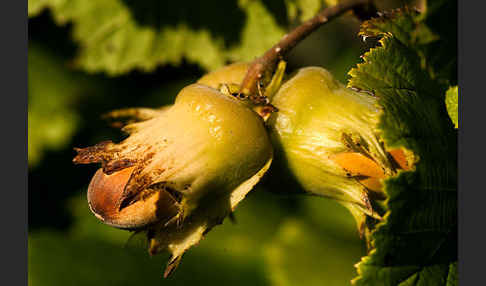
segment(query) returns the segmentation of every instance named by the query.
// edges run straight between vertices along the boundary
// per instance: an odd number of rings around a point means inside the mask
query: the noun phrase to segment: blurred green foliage
[[[210,70],[221,66],[228,60],[236,61],[249,60],[262,53],[276,42],[284,34],[284,30],[278,25],[268,8],[259,0],[187,2],[157,1],[106,0],[102,1],[67,0],[29,0],[29,16],[36,16],[46,8],[50,8],[57,24],[73,23],[73,38],[81,46],[75,64],[88,71],[104,71],[113,75],[124,73],[133,69],[151,71],[161,64],[180,64],[182,59],[200,65],[204,68]],[[228,41],[236,33],[241,33],[240,38],[232,43]]]
[[[64,146],[73,134],[79,122],[78,114],[72,111],[73,102],[79,95],[80,89],[84,88],[82,83],[83,79],[75,76],[71,73],[66,73],[58,59],[51,55],[46,51],[39,48],[33,43],[30,43],[28,57],[28,92],[29,96],[28,117],[28,135],[29,139],[28,144],[28,160],[30,166],[37,164],[42,160],[42,149],[58,149]]]
[[[355,273],[353,265],[364,253],[364,247],[359,240],[352,217],[347,214],[347,210],[334,202],[328,200],[311,198],[282,198],[258,188],[240,205],[236,213],[237,224],[233,224],[229,221],[211,231],[203,241],[186,254],[179,268],[172,277],[166,280],[162,279],[162,270],[168,257],[163,255],[151,258],[136,240],[128,240],[131,233],[105,226],[90,213],[83,195],[71,199],[66,205],[74,215],[73,224],[65,231],[43,229],[31,232],[29,238],[29,285],[83,285],[105,283],[112,285],[162,284],[167,285],[202,285],[206,284],[229,285],[322,285],[323,280],[328,285],[346,285]],[[307,205],[314,205],[311,212],[307,209]]]
[[[236,210],[236,225],[228,221],[212,230],[201,243],[186,254],[174,276],[166,280],[162,279],[162,270],[168,258],[163,255],[150,258],[143,248],[125,247],[131,233],[104,226],[89,211],[84,193],[97,166],[73,166],[71,162],[74,153],[72,148],[92,145],[103,140],[120,141],[124,135],[110,127],[99,117],[112,109],[141,106],[154,107],[171,103],[181,88],[194,81],[206,71],[233,60],[251,60],[262,52],[299,21],[311,15],[327,1],[205,1],[203,5],[190,1],[172,2],[161,10],[158,1],[109,0],[105,1],[29,0],[29,143],[29,285],[84,285],[105,283],[111,285],[165,284],[170,285],[204,284],[266,285],[347,285],[355,275],[354,265],[365,252],[365,245],[359,238],[352,216],[337,203],[322,198],[278,195],[261,188],[252,191]],[[360,54],[373,44],[372,40],[364,43],[356,36],[360,24],[347,14],[322,28],[299,45],[289,56],[289,71],[308,65],[323,66],[344,82],[348,70],[358,62]],[[387,8],[402,5],[402,1],[386,1]]]

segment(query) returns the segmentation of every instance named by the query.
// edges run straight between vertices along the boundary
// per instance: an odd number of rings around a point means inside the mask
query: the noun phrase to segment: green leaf
[[[29,17],[37,16],[44,8],[49,8],[56,22],[60,25],[72,23],[72,36],[79,45],[79,53],[74,63],[78,67],[90,72],[98,72],[103,71],[111,75],[119,75],[134,69],[149,72],[161,65],[178,65],[184,60],[199,65],[208,71],[221,66],[230,60],[235,61],[251,60],[273,45],[284,33],[271,14],[259,0],[238,1],[238,4],[232,1],[194,1],[189,4],[174,2],[119,0],[91,1],[77,0],[29,0]]]
[[[455,86],[454,87],[450,87],[446,92],[446,96],[445,101],[448,113],[451,119],[455,126],[455,128],[458,128],[458,88],[459,87]]]
[[[362,24],[362,28],[359,35],[365,38],[389,33],[398,40],[412,49],[419,55],[421,67],[429,73],[430,77],[445,85],[452,85],[457,84],[457,20],[457,10],[454,5],[457,1],[440,0],[436,1],[429,1],[427,11],[420,15],[415,11],[410,10],[406,8],[385,13],[379,18],[375,18]],[[407,11],[403,14],[401,11]]]
[[[353,282],[357,285],[455,285],[453,277],[457,258],[457,160],[456,133],[448,116],[443,97],[446,88],[441,79],[431,72],[424,49],[428,43],[434,43],[430,33],[423,33],[425,27],[416,13],[406,9],[388,14],[381,18],[371,20],[363,24],[361,32],[362,36],[380,36],[380,46],[372,49],[363,56],[363,62],[349,72],[351,76],[348,85],[373,92],[379,99],[379,103],[383,109],[378,126],[379,131],[386,146],[391,148],[404,147],[412,151],[419,159],[414,171],[399,173],[396,177],[385,180],[386,203],[387,211],[383,222],[379,223],[371,234],[371,244],[373,249],[357,265],[359,275]]]
[[[45,7],[49,7],[57,23],[62,25],[73,21],[73,38],[82,47],[75,63],[80,67],[90,72],[105,71],[109,74],[114,75],[125,73],[132,69],[137,69],[148,71],[155,69],[160,64],[179,64],[184,57],[190,62],[197,63],[207,69],[218,67],[224,63],[223,55],[223,43],[219,40],[214,38],[207,29],[192,29],[182,22],[171,25],[157,26],[152,23],[139,20],[136,16],[128,1],[115,0],[97,1],[71,0],[29,0],[29,17],[35,16]],[[150,19],[153,15],[149,14],[155,9],[163,9],[154,2],[153,7],[147,7],[144,15],[139,15],[141,19]]]

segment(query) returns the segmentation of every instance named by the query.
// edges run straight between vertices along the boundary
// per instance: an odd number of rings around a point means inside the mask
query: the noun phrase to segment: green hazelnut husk
[[[138,119],[122,128],[131,135],[120,143],[104,142],[94,146],[77,150],[79,154],[74,158],[74,163],[101,163],[102,167],[94,177],[88,191],[88,200],[92,211],[100,220],[115,227],[148,231],[150,246],[149,251],[152,255],[165,250],[173,253],[165,275],[170,274],[184,252],[199,241],[211,228],[223,221],[260,179],[268,169],[272,160],[273,150],[263,121],[257,114],[238,99],[202,84],[192,84],[181,90],[174,104],[168,107],[151,111],[145,109],[138,113],[131,110],[117,113],[125,115],[129,113]]]
[[[333,77],[327,70],[319,67],[307,67],[297,71],[283,84],[271,102],[279,111],[271,116],[268,122],[276,154],[273,168],[288,175],[279,177],[278,181],[269,176],[270,184],[273,188],[285,188],[289,186],[298,186],[304,192],[337,200],[350,210],[362,231],[367,216],[377,219],[381,218],[379,206],[375,202],[385,199],[383,191],[379,188],[381,180],[395,173],[396,169],[380,138],[376,128],[381,110],[377,103],[377,98],[370,94],[347,88]]]

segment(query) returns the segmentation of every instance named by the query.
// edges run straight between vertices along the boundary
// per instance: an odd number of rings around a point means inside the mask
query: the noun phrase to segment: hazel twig
[[[325,9],[312,18],[306,21],[284,36],[280,41],[267,51],[260,57],[254,60],[251,64],[240,88],[240,93],[248,94],[250,99],[255,105],[268,104],[268,99],[257,92],[260,82],[266,74],[271,74],[274,70],[278,61],[301,41],[322,25],[350,10],[362,10],[362,7],[370,5],[370,0],[348,0],[343,1],[336,5]]]

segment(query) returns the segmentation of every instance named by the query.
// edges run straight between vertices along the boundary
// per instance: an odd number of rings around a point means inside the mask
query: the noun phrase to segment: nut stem
[[[343,1],[334,6],[326,8],[310,19],[304,22],[289,33],[283,36],[281,40],[261,56],[254,60],[250,66],[241,86],[240,92],[249,95],[250,99],[257,105],[266,104],[266,100],[258,94],[258,83],[264,78],[266,73],[271,73],[275,70],[277,62],[281,58],[301,41],[322,25],[330,21],[344,13],[350,10],[365,6],[370,4],[371,0],[350,0]]]

